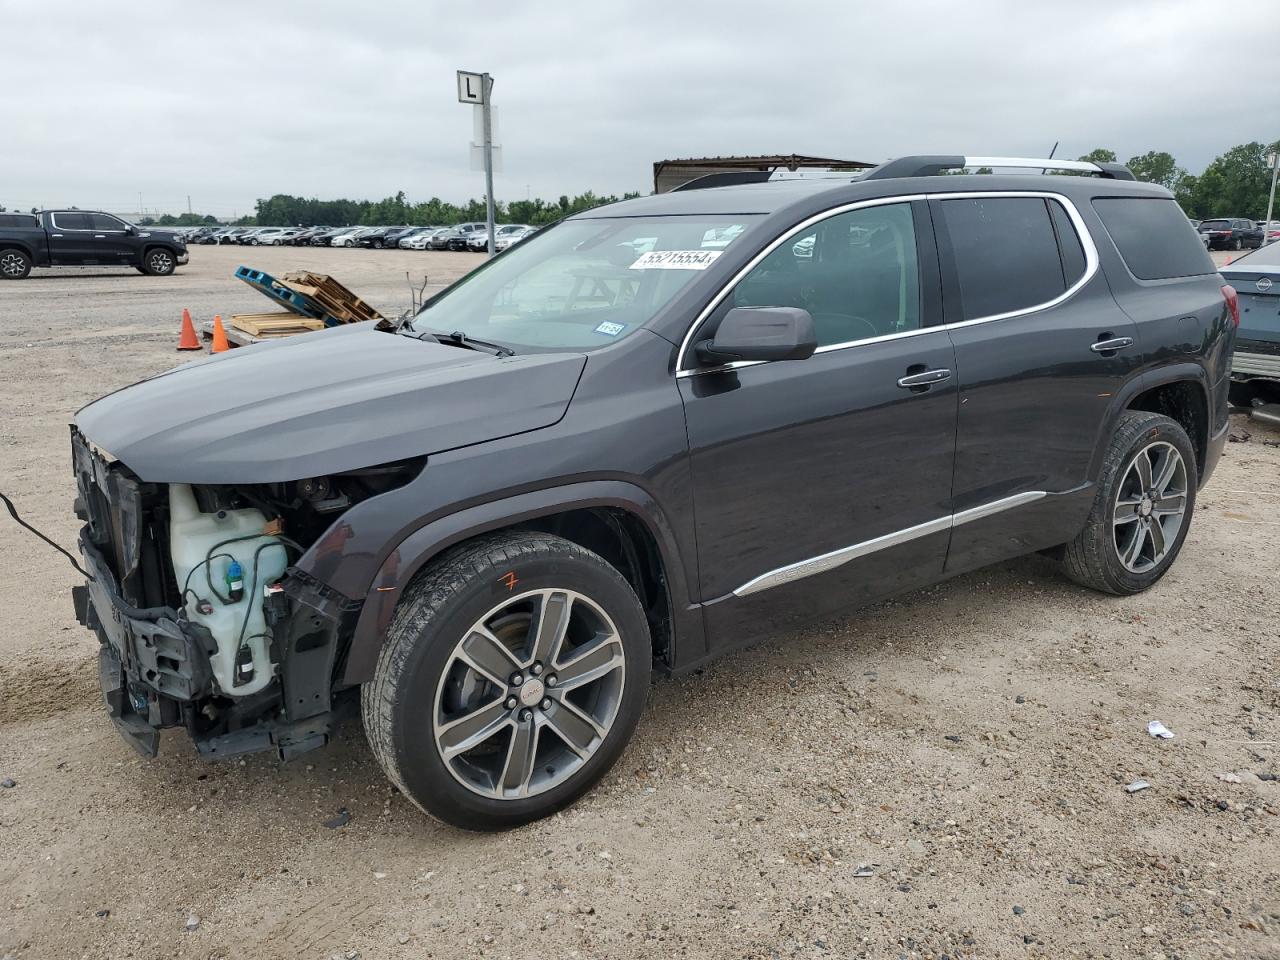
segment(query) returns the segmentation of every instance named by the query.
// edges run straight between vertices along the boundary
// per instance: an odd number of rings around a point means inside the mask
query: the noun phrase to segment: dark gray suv
[[[104,693],[116,725],[141,752],[154,754],[160,727],[184,726],[208,758],[274,748],[286,759],[327,742],[337,701],[358,688],[369,743],[390,778],[424,811],[465,828],[506,828],[568,805],[610,769],[636,728],[652,672],[679,673],[764,636],[1023,553],[1047,551],[1081,584],[1118,595],[1144,590],[1166,573],[1184,543],[1197,495],[1222,453],[1237,302],[1169,193],[1110,165],[1005,158],[913,157],[890,162],[861,177],[686,188],[577,214],[493,259],[429,301],[407,325],[348,325],[190,363],[83,407],[71,432],[88,584],[75,592],[78,616],[100,636]],[[966,166],[1060,168],[1093,175],[943,175]],[[192,411],[190,396],[221,398],[217,411]]]

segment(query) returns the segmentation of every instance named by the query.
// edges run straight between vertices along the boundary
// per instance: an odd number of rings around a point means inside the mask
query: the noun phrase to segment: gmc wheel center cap
[[[527,707],[532,706],[537,703],[542,699],[544,692],[544,684],[540,679],[534,678],[530,678],[521,686],[518,693],[518,697],[522,705]]]

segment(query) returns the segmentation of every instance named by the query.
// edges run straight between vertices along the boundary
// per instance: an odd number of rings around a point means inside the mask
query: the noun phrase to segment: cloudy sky
[[[911,152],[1044,156],[1057,140],[1061,157],[1109,146],[1123,159],[1153,149],[1169,150],[1193,173],[1232,144],[1280,137],[1280,23],[1273,0],[1039,3],[1035,0],[730,2],[623,3],[610,0],[470,3],[228,0],[123,6],[98,2],[0,0],[8,94],[0,124],[0,205],[69,205],[131,211],[181,212],[187,205],[222,216],[251,212],[254,199],[279,192],[322,197],[379,198],[403,189],[414,201],[436,196],[455,201],[483,194],[483,180],[467,160],[473,109],[456,102],[454,69],[488,70],[495,76],[504,158],[495,193],[500,199],[652,189],[652,161],[668,157],[791,152],[874,161]],[[1232,66],[1223,78],[1210,74],[1215,62]]]

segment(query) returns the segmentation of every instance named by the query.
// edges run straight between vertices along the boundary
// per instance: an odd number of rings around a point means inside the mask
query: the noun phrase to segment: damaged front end
[[[285,760],[325,744],[330,733],[337,672],[361,605],[293,566],[313,543],[320,548],[344,526],[335,522],[350,505],[406,483],[420,472],[424,458],[295,482],[229,486],[147,482],[99,451],[73,426],[72,444],[77,486],[76,514],[85,523],[78,539],[90,581],[74,590],[77,619],[100,638],[100,673],[104,697],[116,727],[141,754],[155,756],[161,728],[185,726],[203,756],[216,758],[275,748]]]

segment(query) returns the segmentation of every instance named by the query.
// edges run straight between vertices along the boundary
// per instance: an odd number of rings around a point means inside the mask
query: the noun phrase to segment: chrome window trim
[[[676,378],[682,378],[743,368],[776,361],[739,361],[712,367],[684,369],[684,363],[697,330],[739,282],[767,256],[798,233],[833,216],[861,208],[936,199],[942,201],[959,199],[1036,198],[1056,201],[1062,205],[1080,241],[1086,260],[1085,269],[1078,281],[1052,300],[1017,310],[946,324],[938,324],[880,336],[821,346],[814,355],[851,347],[888,341],[943,330],[955,329],[1028,315],[1057,306],[1071,298],[1093,279],[1099,268],[1099,255],[1093,239],[1074,203],[1064,195],[1050,191],[1023,191],[965,191],[950,193],[916,194],[859,201],[832,208],[809,218],[781,235],[757,254],[726,283],[699,314],[682,339],[676,361]]]
[[[120,229],[108,228],[101,229],[95,228],[94,232],[101,233],[123,234],[127,233],[127,228],[125,222],[111,214],[96,212],[92,212],[90,216],[95,217],[102,216],[114,221],[120,225]]]
[[[772,252],[800,232],[831,217],[859,209],[926,199],[925,193],[901,196],[887,197],[853,202],[828,209],[810,217],[781,234],[761,250],[724,284],[712,299],[699,313],[687,331],[681,343],[676,360],[676,374],[678,378],[699,374],[741,368],[771,361],[739,361],[715,367],[684,369],[684,361],[694,335],[698,329],[738,283]],[[840,348],[842,343],[819,348],[817,352]],[[883,337],[868,339],[883,340],[893,338],[903,334],[891,334]],[[855,341],[864,344],[870,340]]]
[[[1026,491],[953,514],[896,531],[811,558],[780,567],[753,578],[734,590],[733,595],[739,598],[834,569],[857,558],[928,535],[940,532],[1033,502],[1047,496],[1047,491]]]
[[[1082,276],[1061,294],[1050,300],[1033,306],[944,325],[948,329],[954,329],[1027,315],[1057,306],[1071,298],[1091,280],[1099,269],[1099,255],[1093,239],[1075,205],[1065,196],[1047,191],[1031,191],[1003,192],[994,191],[990,192],[971,192],[941,195],[937,198],[942,200],[963,199],[984,199],[1004,197],[1029,198],[1039,198],[1057,201],[1062,205],[1076,232],[1085,255],[1086,263]]]
[[[97,231],[92,227],[86,228],[69,228],[61,226],[57,222],[57,213],[50,213],[50,219],[53,229],[68,232],[79,232],[92,233]],[[74,213],[78,215],[84,215],[92,217],[92,212],[84,211],[62,211],[65,213]]]

